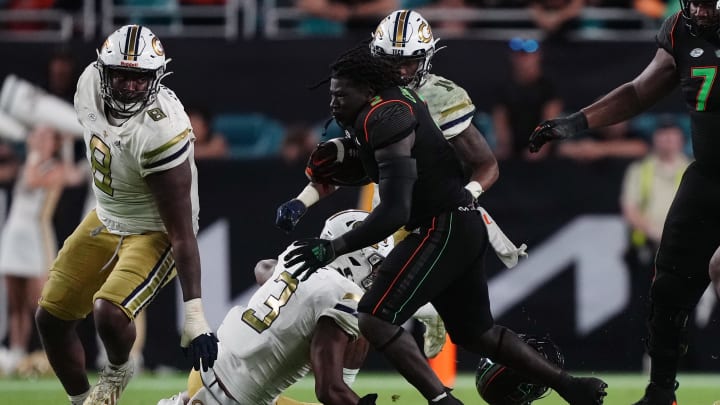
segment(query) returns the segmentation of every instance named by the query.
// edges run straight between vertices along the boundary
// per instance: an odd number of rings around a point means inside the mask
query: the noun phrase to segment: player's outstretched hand
[[[373,393],[374,394],[368,394],[363,397],[358,401],[357,405],[376,405],[376,402],[378,395]]]
[[[293,244],[295,248],[289,252],[284,258],[286,268],[301,264],[292,276],[296,278],[305,273],[301,281],[305,281],[313,273],[323,266],[332,262],[335,258],[335,252],[331,240],[316,238],[308,238],[297,241]]]
[[[218,351],[218,339],[212,332],[205,318],[200,297],[188,300],[184,303],[185,311],[185,317],[181,339],[181,345],[186,356],[190,357],[193,363],[193,368],[199,371],[201,367],[205,371],[212,368],[217,357]]]
[[[585,115],[581,112],[577,112],[566,117],[549,120],[543,122],[535,128],[529,139],[529,148],[530,152],[534,153],[539,151],[545,143],[555,140],[568,138],[587,129],[588,125]]]
[[[276,226],[288,233],[293,230],[307,210],[307,208],[303,202],[297,199],[293,199],[284,203],[278,207],[275,222]]]

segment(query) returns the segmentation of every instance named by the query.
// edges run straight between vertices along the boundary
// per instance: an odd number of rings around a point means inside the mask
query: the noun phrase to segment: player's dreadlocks
[[[330,66],[331,70],[331,77],[349,79],[358,85],[370,87],[374,92],[378,92],[384,89],[395,86],[404,85],[396,65],[386,58],[378,58],[371,55],[369,45],[369,41],[363,41],[358,45],[339,56]]]

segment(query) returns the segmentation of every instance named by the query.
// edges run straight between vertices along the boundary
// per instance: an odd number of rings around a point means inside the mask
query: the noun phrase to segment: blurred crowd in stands
[[[378,19],[395,9],[406,8],[418,9],[422,13],[440,9],[445,15],[434,22],[434,29],[443,33],[445,37],[460,36],[472,27],[533,28],[541,30],[546,39],[561,38],[570,30],[581,27],[593,27],[606,24],[615,27],[638,25],[637,23],[615,18],[606,21],[592,17],[582,18],[582,9],[626,9],[651,20],[661,19],[679,10],[679,2],[672,0],[248,0],[55,0],[0,0],[0,12],[6,10],[56,10],[71,14],[80,15],[89,8],[100,14],[111,13],[118,8],[137,8],[137,13],[130,12],[131,22],[149,25],[159,23],[173,25],[189,25],[218,22],[225,18],[227,13],[219,12],[215,18],[205,13],[194,15],[180,11],[200,7],[232,6],[231,10],[240,14],[252,12],[261,27],[266,11],[275,8],[295,10],[298,17],[298,31],[305,35],[319,35],[323,36],[365,34],[376,27]],[[528,18],[494,19],[468,17],[466,11],[478,9],[489,11],[498,9],[507,10],[528,9]],[[26,16],[17,21],[3,19],[2,27],[17,30],[27,30],[38,29],[52,23],[35,21]],[[76,25],[85,24],[81,18],[77,18]]]

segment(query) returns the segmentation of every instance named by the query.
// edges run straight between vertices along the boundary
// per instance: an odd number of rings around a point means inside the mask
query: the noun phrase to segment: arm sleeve
[[[403,100],[387,100],[370,109],[363,122],[363,129],[365,140],[374,150],[383,148],[404,138],[414,131],[418,124],[411,105]]]
[[[417,178],[417,171],[415,159],[410,157],[399,157],[392,160],[379,162],[379,178],[380,204],[376,206],[364,221],[356,228],[339,237],[335,248],[338,255],[343,254],[374,244],[393,234],[397,229],[406,224],[410,214],[413,189]]]
[[[659,47],[664,49],[672,55],[674,55],[675,37],[675,33],[677,28],[677,24],[681,24],[680,17],[681,19],[681,12],[680,12],[668,17],[663,23],[657,34],[656,38],[656,42]]]

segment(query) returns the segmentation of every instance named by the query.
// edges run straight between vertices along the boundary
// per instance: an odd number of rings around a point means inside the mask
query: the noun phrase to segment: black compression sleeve
[[[411,157],[398,157],[393,159],[385,161],[379,163],[379,189],[381,200],[379,204],[358,227],[333,241],[333,246],[337,256],[360,249],[378,242],[391,235],[408,221],[410,214],[413,188],[417,178],[417,171],[415,159]]]

